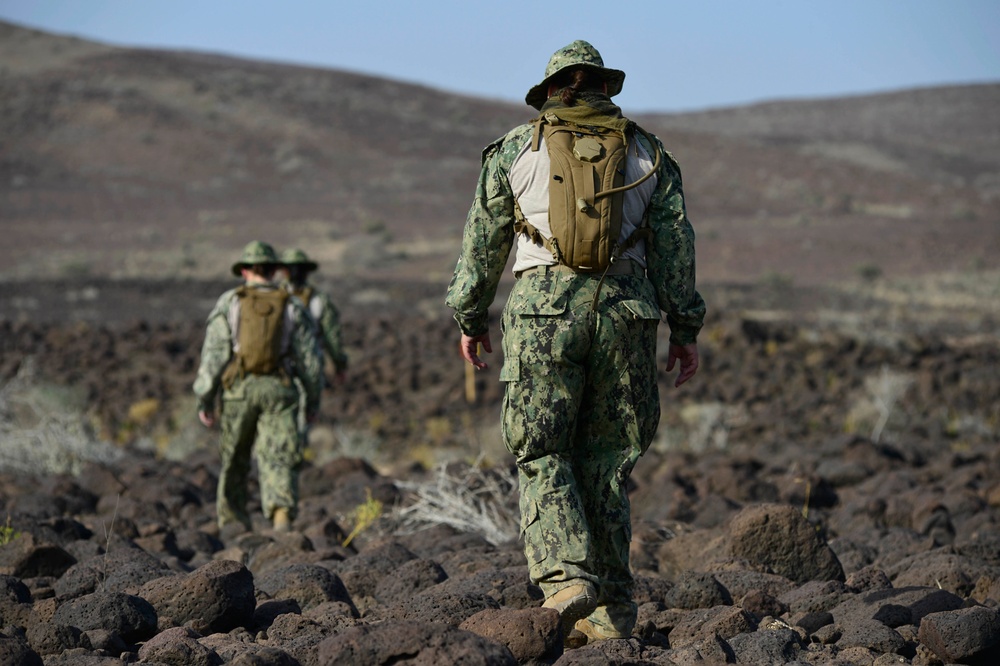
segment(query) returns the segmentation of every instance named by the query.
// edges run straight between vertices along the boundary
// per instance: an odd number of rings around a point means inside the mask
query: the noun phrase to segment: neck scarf
[[[551,113],[563,121],[583,126],[592,126],[601,127],[623,132],[631,125],[631,121],[623,116],[620,108],[611,101],[609,97],[600,93],[584,91],[578,94],[575,104],[571,106],[564,105],[558,95],[551,96],[541,108],[541,116]]]

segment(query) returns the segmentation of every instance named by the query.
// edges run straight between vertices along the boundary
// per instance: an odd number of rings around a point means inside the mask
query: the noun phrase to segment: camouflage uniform
[[[270,520],[278,507],[284,507],[294,517],[298,502],[298,476],[303,452],[297,435],[296,412],[300,395],[288,377],[294,377],[301,386],[310,414],[318,411],[321,381],[321,361],[308,315],[298,299],[288,298],[284,314],[282,350],[285,372],[268,375],[248,375],[236,378],[229,388],[222,387],[222,374],[235,356],[235,325],[239,320],[239,299],[235,288],[224,292],[210,313],[197,376],[193,387],[201,411],[211,413],[221,392],[221,436],[219,445],[221,468],[217,491],[217,511],[219,527],[237,521],[250,528],[251,522],[246,510],[251,449],[257,460],[263,514]],[[278,263],[271,246],[256,242],[248,245],[242,261],[233,266],[234,274],[239,275],[241,266],[257,263]],[[274,290],[279,288],[275,283],[247,285],[253,289]]]
[[[349,361],[342,344],[342,331],[339,311],[327,294],[318,290],[307,282],[301,285],[286,283],[286,288],[294,295],[300,298],[315,322],[317,339],[323,350],[330,359],[338,373],[346,370]],[[303,266],[310,272],[317,270],[318,266],[302,250],[295,249],[282,252],[281,263],[285,266]]]
[[[636,615],[629,564],[630,508],[625,486],[635,463],[651,443],[659,418],[656,360],[656,330],[661,310],[666,313],[673,344],[694,344],[705,314],[705,303],[695,289],[694,235],[686,215],[679,166],[666,153],[644,211],[654,234],[643,246],[644,262],[621,262],[632,269],[601,278],[599,274],[573,272],[564,266],[546,265],[519,272],[502,316],[504,363],[500,378],[506,385],[502,411],[503,439],[519,467],[521,524],[531,580],[541,586],[547,599],[574,582],[589,581],[597,592],[597,608],[587,618],[613,636],[631,634]],[[476,194],[466,222],[462,251],[446,298],[464,335],[475,337],[488,332],[488,310],[515,240],[515,195],[510,182],[511,169],[532,135],[532,125],[521,125],[486,148]],[[595,49],[584,42],[576,42],[553,56],[544,82],[531,90],[526,101],[538,109],[547,101],[543,91],[551,74],[584,58],[608,76],[610,94],[620,91],[623,73],[605,69]],[[649,156],[655,149],[641,134],[636,137]],[[605,96],[599,103],[616,109]]]
[[[333,364],[337,374],[347,371],[348,359],[342,343],[342,331],[339,311],[327,294],[318,290],[307,282],[296,284],[288,280],[284,285],[289,292],[301,300],[310,317],[321,355],[324,351]],[[308,258],[305,252],[299,249],[291,249],[283,252],[280,259],[282,265],[288,268],[299,267],[308,272],[316,271],[319,265]],[[308,423],[306,417],[306,407],[304,397],[300,400],[298,421],[300,438],[304,447],[307,442],[308,434]]]

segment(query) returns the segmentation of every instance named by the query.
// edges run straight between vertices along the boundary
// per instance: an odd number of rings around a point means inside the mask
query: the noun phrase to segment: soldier
[[[272,281],[279,262],[271,245],[255,240],[245,247],[241,259],[232,266],[233,275],[243,277],[244,285],[224,292],[210,314],[194,391],[199,401],[199,420],[210,429],[216,422],[215,404],[221,388],[221,468],[217,492],[217,508],[219,529],[237,523],[250,530],[252,526],[246,508],[251,449],[257,460],[263,513],[277,531],[287,531],[295,516],[298,502],[298,474],[304,456],[297,432],[296,416],[299,398],[293,379],[302,386],[309,420],[318,412],[322,372],[321,360],[308,314],[300,302]]]
[[[318,269],[318,264],[308,258],[305,252],[300,249],[291,249],[283,252],[280,259],[281,265],[280,269],[284,274],[287,289],[303,303],[317,325],[317,337],[322,349],[333,363],[338,382],[343,380],[348,364],[348,359],[343,346],[339,311],[327,294],[320,291],[308,282],[308,275]]]
[[[282,275],[282,281],[288,291],[299,299],[305,306],[313,322],[314,330],[321,353],[325,352],[334,366],[336,384],[344,383],[348,360],[347,356],[343,349],[339,311],[327,294],[320,291],[308,282],[308,275],[318,269],[318,264],[310,259],[302,249],[289,249],[281,253],[279,271]],[[299,419],[298,417],[299,433],[303,448],[307,444],[309,423],[305,416],[305,403],[300,398]]]
[[[660,415],[656,364],[657,327],[662,309],[671,330],[666,371],[680,365],[675,387],[692,378],[698,367],[697,337],[705,315],[705,303],[695,288],[694,234],[686,214],[679,167],[657,139],[627,119],[609,98],[621,91],[625,72],[605,67],[599,52],[586,41],[576,41],[552,55],[542,81],[527,92],[526,103],[541,112],[535,120],[515,128],[486,148],[476,194],[466,222],[462,250],[446,297],[461,330],[460,353],[477,369],[487,368],[478,348],[492,352],[487,315],[511,249],[515,249],[514,284],[501,318],[504,360],[499,380],[506,382],[502,411],[502,435],[519,468],[521,527],[531,580],[544,590],[544,606],[560,611],[567,644],[630,636],[637,617],[628,555],[632,529],[626,486],[633,467],[652,441]]]

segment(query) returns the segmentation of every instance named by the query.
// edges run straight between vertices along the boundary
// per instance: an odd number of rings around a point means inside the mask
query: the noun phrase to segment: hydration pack
[[[531,150],[540,150],[540,139],[544,138],[550,161],[548,222],[552,237],[548,239],[530,224],[515,204],[515,232],[525,234],[551,251],[556,261],[580,272],[603,272],[625,251],[651,232],[646,226],[640,226],[620,245],[624,192],[642,183],[659,169],[662,157],[657,142],[632,122],[625,130],[596,126],[582,126],[562,119],[553,113],[546,113],[536,119]],[[655,162],[651,171],[633,183],[625,184],[625,164],[628,141],[633,140],[636,131],[644,134],[655,151]]]
[[[223,375],[223,384],[227,387],[231,386],[235,380],[248,374],[261,375],[274,375],[281,371],[282,356],[281,352],[282,336],[286,305],[289,294],[283,289],[260,289],[244,286],[235,291],[239,302],[239,320],[236,338],[236,353]]]

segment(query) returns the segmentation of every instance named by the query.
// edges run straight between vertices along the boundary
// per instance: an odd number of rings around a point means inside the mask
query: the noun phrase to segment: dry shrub
[[[113,446],[96,438],[82,411],[74,406],[67,395],[36,384],[33,359],[27,358],[22,361],[17,375],[0,388],[0,441],[4,442],[0,450],[0,469],[24,472],[35,475],[48,474],[78,474],[86,463],[110,464],[121,458],[122,452]]]
[[[519,511],[517,503],[517,480],[513,470],[500,468],[483,468],[476,464],[466,467],[463,473],[449,471],[449,466],[441,465],[432,479],[424,482],[397,482],[400,489],[411,492],[415,499],[405,506],[396,509],[394,518],[398,521],[397,533],[410,533],[435,525],[449,525],[460,531],[478,534],[494,545],[510,542],[517,539],[519,534]]]

